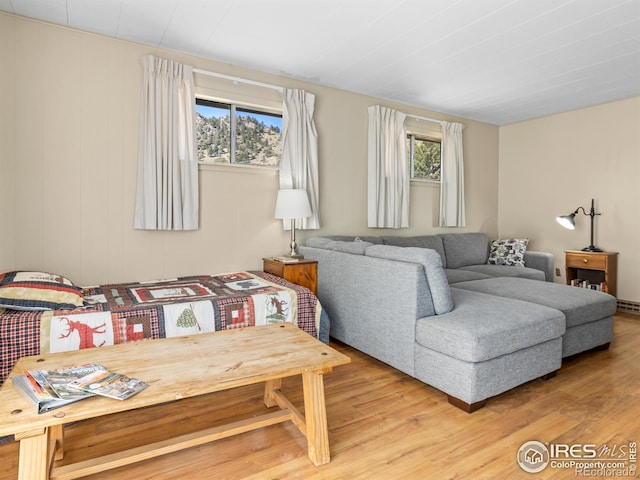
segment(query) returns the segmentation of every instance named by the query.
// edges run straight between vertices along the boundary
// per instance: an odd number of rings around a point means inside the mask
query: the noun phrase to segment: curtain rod
[[[440,123],[443,121],[427,117],[421,116],[405,113],[406,116],[416,119],[421,120],[427,121],[435,123]]]
[[[228,75],[210,71],[194,68],[193,71],[195,73],[216,77],[229,80],[258,86],[272,89],[280,91],[282,94],[284,87],[266,83],[251,80],[239,77]]]
[[[406,116],[416,119],[431,122],[440,124],[447,120],[440,120],[428,117],[421,116],[405,113]],[[464,124],[462,124],[463,126],[464,128]]]

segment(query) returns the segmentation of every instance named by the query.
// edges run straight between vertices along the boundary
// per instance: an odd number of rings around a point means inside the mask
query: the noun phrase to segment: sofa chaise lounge
[[[306,258],[320,261],[318,296],[332,320],[330,336],[446,393],[450,403],[470,412],[482,407],[487,399],[531,380],[553,376],[560,367],[564,357],[595,348],[607,348],[613,336],[613,317],[616,307],[616,298],[605,293],[553,283],[553,255],[542,252],[525,252],[525,266],[488,265],[489,240],[482,232],[411,237],[317,237],[309,239],[300,249]]]

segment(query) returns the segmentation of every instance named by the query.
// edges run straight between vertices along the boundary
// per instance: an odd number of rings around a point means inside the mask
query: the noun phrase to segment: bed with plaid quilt
[[[135,282],[82,288],[84,306],[69,310],[21,311],[0,308],[0,386],[4,381],[19,357],[39,354],[62,352],[149,339],[164,338],[281,322],[291,322],[311,335],[328,344],[328,318],[314,294],[309,290],[267,273],[254,271],[184,277],[154,282]]]

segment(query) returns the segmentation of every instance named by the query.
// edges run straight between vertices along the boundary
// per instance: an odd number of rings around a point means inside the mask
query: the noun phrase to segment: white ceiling
[[[382,98],[496,125],[504,125],[533,118],[640,95],[640,0],[0,0],[0,10],[122,39],[183,52],[228,63]]]

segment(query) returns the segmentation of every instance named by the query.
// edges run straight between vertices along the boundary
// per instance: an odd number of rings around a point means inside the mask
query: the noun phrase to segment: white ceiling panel
[[[228,11],[232,5],[232,0],[211,2],[207,0],[198,0],[187,3],[183,2],[178,3],[163,35],[161,46],[179,51],[194,53],[198,54],[216,30],[219,24],[223,24]],[[199,14],[194,16],[194,8]]]
[[[117,38],[125,39],[154,46],[160,46],[165,33],[171,21],[179,1],[175,0],[168,1],[166,0],[122,0],[122,6],[116,34]]]
[[[640,95],[640,0],[0,0],[0,9],[15,14],[153,46],[179,51],[241,66],[300,79],[498,125],[502,125],[592,105]]]
[[[10,0],[9,3],[11,7],[10,11],[19,15],[46,21],[52,23],[66,25],[68,20],[67,15],[67,6],[65,1],[49,0]]]
[[[72,27],[100,34],[113,36],[117,29],[122,3],[121,1],[107,0],[67,0],[68,8],[68,25]]]

